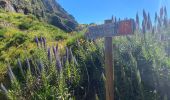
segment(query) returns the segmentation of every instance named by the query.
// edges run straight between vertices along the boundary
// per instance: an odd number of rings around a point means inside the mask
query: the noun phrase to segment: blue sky
[[[161,6],[162,5],[166,5],[169,12],[170,10],[170,0],[57,0],[62,7],[69,13],[73,15],[78,22],[82,24],[84,23],[88,24],[89,23],[95,22],[96,23],[101,23],[106,19],[111,18],[112,14],[113,15],[122,19],[127,17],[128,18],[135,18],[136,12],[138,12],[141,19],[142,17],[142,13],[143,9],[144,9],[149,12],[150,12],[152,18],[153,18],[155,13]]]

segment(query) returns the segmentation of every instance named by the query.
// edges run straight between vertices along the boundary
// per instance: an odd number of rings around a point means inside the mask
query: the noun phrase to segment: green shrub
[[[4,37],[4,36],[7,31],[7,29],[5,28],[0,28],[0,38]]]
[[[56,41],[65,40],[68,38],[67,36],[62,34],[59,34],[55,36],[55,39]]]
[[[7,42],[5,48],[6,46],[6,49],[12,46],[16,46],[16,47],[24,43],[29,39],[28,36],[22,33],[17,33]]]
[[[27,30],[31,28],[32,27],[32,23],[28,22],[24,22],[22,23],[17,27],[22,30]]]

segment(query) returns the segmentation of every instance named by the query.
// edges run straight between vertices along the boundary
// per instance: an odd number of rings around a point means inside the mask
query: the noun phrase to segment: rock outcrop
[[[70,31],[75,30],[78,24],[75,20],[73,16],[67,13],[56,1],[57,0],[0,0],[0,8],[4,9],[4,10],[12,12],[16,12],[26,14],[32,14],[36,16],[37,18],[41,20],[49,23],[62,29],[63,30],[70,32]]]

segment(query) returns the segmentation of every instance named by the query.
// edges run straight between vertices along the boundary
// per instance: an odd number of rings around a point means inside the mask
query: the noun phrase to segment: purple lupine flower
[[[59,72],[61,71],[62,67],[59,55],[58,50],[58,44],[55,48],[53,45],[53,50],[54,56],[56,60],[56,65]],[[56,49],[57,49],[57,50],[56,51]]]
[[[149,31],[152,27],[152,24],[149,12],[148,15],[148,19],[147,24],[147,28]]]
[[[53,47],[53,53],[56,60],[57,55],[56,57],[57,53],[55,52],[57,52],[55,47],[53,45],[52,49]]]
[[[62,69],[61,61],[59,57],[59,55],[56,60],[56,63],[57,69],[60,73]]]
[[[143,11],[143,17],[145,21],[146,23],[147,21],[147,15],[144,9]]]
[[[47,53],[47,54],[49,62],[50,62],[50,65],[52,63],[51,52],[49,47]]]
[[[143,20],[142,23],[142,32],[145,33],[146,33],[146,29],[145,20]]]
[[[73,57],[74,61],[74,62],[78,67],[78,63],[75,57]]]
[[[168,20],[166,16],[164,16],[164,18],[163,22],[165,27],[167,28],[168,26]]]
[[[162,23],[160,17],[158,17],[158,26],[161,27],[162,25]]]
[[[35,41],[37,45],[38,48],[39,46],[39,40],[37,36],[35,37]]]
[[[164,10],[162,6],[160,9],[160,17],[161,21],[164,13]]]
[[[43,39],[41,35],[40,40],[40,44],[42,48],[43,46]]]
[[[140,25],[139,21],[139,17],[137,12],[136,17],[136,28],[139,29],[139,23]]]
[[[8,92],[5,86],[1,83],[1,89],[7,96]]]
[[[158,18],[157,11],[155,14],[155,24],[157,22]]]
[[[77,61],[73,54],[71,47],[69,50],[70,56],[70,61],[69,59],[70,63],[72,61],[74,61],[72,62],[78,66],[78,62]]]
[[[18,59],[17,62],[22,75],[24,76],[24,72],[22,66],[20,59]]]
[[[72,51],[71,47],[70,49],[69,47],[69,61],[71,62],[72,61],[74,57]]]
[[[44,67],[43,68],[43,63],[40,59],[38,62],[38,67],[40,72],[42,72],[42,71]]]
[[[111,19],[112,21],[114,24],[114,17],[113,15]]]
[[[46,38],[44,37],[42,39],[43,41],[43,45],[45,49],[46,47]]]
[[[54,57],[57,58],[58,48],[58,43],[55,48],[53,45],[53,49]]]
[[[29,71],[31,71],[30,67],[30,63],[28,58],[26,58],[26,64]]]
[[[136,17],[136,23],[139,24],[139,16],[137,12]]]
[[[164,10],[164,15],[167,16],[167,10],[165,5]]]
[[[62,67],[60,58],[58,49],[58,45],[56,48],[57,48],[56,53],[56,62],[57,68],[59,72],[62,70]]]
[[[15,80],[15,76],[10,66],[8,66],[8,73],[11,81]]]
[[[63,58],[63,65],[65,65],[67,61],[67,57],[65,55]]]
[[[114,22],[117,23],[117,19],[116,16]]]

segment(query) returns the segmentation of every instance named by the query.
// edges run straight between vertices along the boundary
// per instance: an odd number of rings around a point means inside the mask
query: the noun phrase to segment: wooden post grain
[[[113,53],[112,49],[113,49],[112,45],[113,47],[112,42],[112,37],[105,37],[105,69],[106,81],[105,85],[106,89],[106,100],[114,100],[114,89],[113,91],[114,87],[113,72],[113,58],[112,51]]]

